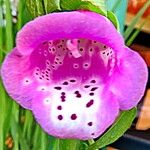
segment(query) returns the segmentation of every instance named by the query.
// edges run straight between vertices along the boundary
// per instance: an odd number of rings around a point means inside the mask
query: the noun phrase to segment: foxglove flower
[[[76,138],[85,140],[98,137],[100,135],[112,124],[118,115],[119,110],[126,110],[136,106],[143,95],[147,78],[147,71],[146,66],[142,58],[135,52],[126,47],[124,44],[123,38],[110,21],[105,17],[93,12],[83,11],[74,11],[72,12],[68,12],[54,13],[39,17],[28,23],[18,32],[16,40],[16,47],[7,55],[2,66],[1,73],[5,87],[10,96],[25,108],[32,110],[35,117],[44,130],[51,135],[62,138]]]

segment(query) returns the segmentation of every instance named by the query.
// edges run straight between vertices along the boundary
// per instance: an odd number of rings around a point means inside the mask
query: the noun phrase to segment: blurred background
[[[8,96],[3,87],[2,83],[0,78],[0,150],[7,150],[11,149],[16,150],[48,150],[56,144],[58,140],[53,137],[49,136],[38,126],[34,120],[30,111],[24,109],[19,106]],[[126,44],[139,53],[143,58],[147,64],[150,75],[150,0],[106,0],[106,5],[107,9],[115,13],[119,21],[120,27],[120,31],[124,37]],[[35,3],[39,4],[39,0],[4,0],[0,0],[0,64],[2,63],[5,56],[15,45],[15,37],[18,30],[27,22],[33,19],[36,15],[35,16],[31,13],[27,4],[32,4],[33,1],[32,9],[40,13],[42,12],[35,7]],[[132,149],[141,150],[146,150],[150,149],[150,79],[148,80],[146,92],[138,107],[138,113],[136,118],[133,123],[132,127],[116,142],[105,149],[134,150]]]

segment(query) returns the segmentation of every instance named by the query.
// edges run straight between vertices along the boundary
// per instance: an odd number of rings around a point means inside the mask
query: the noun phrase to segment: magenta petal
[[[63,97],[66,97],[65,101],[61,101],[60,97],[62,92],[58,93],[53,93],[55,92],[39,94],[32,102],[32,110],[35,117],[37,121],[46,132],[51,135],[61,138],[75,138],[85,140],[95,138],[102,134],[114,121],[117,116],[119,111],[118,102],[114,96],[114,95],[108,92],[104,93],[104,91],[102,92],[96,93],[99,94],[90,99],[84,92],[81,92],[82,98],[77,98],[72,90],[71,89],[68,93],[64,93]]]
[[[93,12],[83,11],[75,11],[71,12],[53,13],[39,17],[25,25],[18,33],[16,41],[17,45],[7,57],[2,65],[1,73],[6,89],[11,97],[24,107],[32,110],[37,120],[44,130],[50,134],[62,138],[72,138],[85,139],[95,138],[102,134],[114,121],[117,116],[120,109],[129,109],[136,106],[143,94],[147,78],[147,71],[145,63],[137,53],[132,51],[125,47],[122,36],[118,32],[110,21],[105,17]]]
[[[3,81],[5,87],[9,95],[15,100],[22,106],[25,108],[30,109],[31,107],[31,100],[34,94],[33,90],[33,86],[34,86],[32,82],[33,82],[31,77],[29,75],[30,71],[25,69],[27,69],[30,62],[28,61],[28,57],[24,57],[18,52],[16,48],[14,49],[13,49],[11,53],[8,54],[3,63],[1,70],[1,74]]]
[[[111,90],[118,98],[120,106],[120,109],[125,110],[129,109],[137,105],[137,104],[141,99],[144,94],[145,89],[148,76],[147,66],[146,65],[144,61],[138,53],[133,51],[126,47],[125,50],[124,56],[118,60],[118,64],[113,75],[111,80],[110,81],[110,88]]]
[[[17,35],[17,42],[16,40],[18,50],[22,53],[27,54],[34,50],[40,43],[51,40],[61,39],[65,38],[66,39],[74,39],[87,38],[89,39],[98,41],[118,51],[119,51],[123,48],[124,44],[123,39],[110,21],[105,17],[99,14],[92,12],[88,12],[84,11],[82,12],[76,11],[72,11],[74,12],[68,12],[54,13],[39,17],[32,21],[26,24],[22,29]]]

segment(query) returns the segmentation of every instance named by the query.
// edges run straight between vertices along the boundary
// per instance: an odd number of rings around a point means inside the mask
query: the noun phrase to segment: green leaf
[[[85,141],[82,141],[74,139],[61,139],[50,136],[49,137],[49,141],[50,145],[49,146],[49,150],[87,150],[88,146]]]
[[[6,3],[4,3],[6,7],[6,15],[5,13],[6,21],[6,45],[7,49],[6,47],[7,52],[11,50],[13,47],[13,42],[14,44],[13,37],[13,29],[12,31],[13,27],[12,18],[11,9],[11,5],[9,0],[5,0],[4,2]]]
[[[29,11],[33,17],[34,18],[38,16],[39,16],[55,11],[60,11],[60,0],[26,0],[26,4]]]
[[[1,79],[0,81],[0,91],[1,95],[0,102],[2,107],[0,109],[0,134],[1,132],[0,141],[0,145],[1,149],[5,149],[3,148],[4,146],[4,141],[5,137],[3,127],[4,129],[4,124],[5,118],[4,113],[5,115],[5,107],[6,101],[5,102],[6,98],[5,89],[4,91],[3,86],[1,82]]]
[[[60,0],[60,6],[62,10],[75,10],[79,9],[79,8],[81,4],[81,0]]]
[[[53,12],[53,11],[57,11],[61,10],[60,5],[60,0],[44,0],[44,5],[46,13]]]
[[[26,5],[28,9],[28,10],[33,17],[34,18],[38,16],[37,12],[36,1],[37,0],[26,0]]]
[[[148,0],[142,8],[137,14],[132,21],[126,30],[124,34],[124,38],[126,41],[134,29],[135,26],[138,21],[142,16],[146,10],[150,5],[150,0]]]
[[[107,11],[107,17],[114,25],[119,32],[120,30],[119,23],[117,18],[113,12],[109,11]]]
[[[87,150],[88,146],[84,141],[82,141],[74,139],[60,139],[59,142],[59,150],[71,150],[69,149],[74,150]]]
[[[76,10],[80,10],[80,9],[93,11],[106,16],[107,15],[107,11],[105,9],[105,0],[100,0],[102,1],[96,0],[26,0],[26,4],[28,8],[29,11],[34,18],[38,16],[50,13],[55,11],[59,11]]]
[[[37,15],[40,16],[44,14],[45,14],[44,5],[43,0],[35,0],[36,2],[36,6],[35,4],[37,11]]]
[[[61,3],[60,4],[63,11],[68,10],[88,10],[93,11],[97,13],[101,14],[105,16],[107,15],[107,13],[105,9],[105,0],[100,0],[102,1],[96,0],[61,0]]]
[[[107,16],[107,12],[105,8],[105,1],[103,0],[102,1],[96,0],[82,0],[82,2],[80,6],[80,9],[86,9],[92,11],[93,11],[102,15]]]
[[[122,111],[120,115],[117,119],[116,121],[106,133],[101,137],[93,144],[89,146],[88,150],[92,150],[105,147],[105,146],[110,144],[117,140],[120,137],[124,134],[127,129],[131,126],[132,122],[134,119],[136,115],[137,109],[135,108],[132,109],[127,111]]]

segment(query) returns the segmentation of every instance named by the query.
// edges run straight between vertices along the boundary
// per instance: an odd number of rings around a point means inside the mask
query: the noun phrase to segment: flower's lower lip
[[[39,94],[33,99],[32,103],[34,104],[32,108],[36,118],[42,126],[48,133],[57,137],[64,138],[75,138],[84,139],[84,140],[97,137],[106,127],[105,124],[110,123],[115,117],[118,113],[118,104],[115,98],[110,94],[105,96],[101,93],[104,93],[102,86],[96,86],[97,82],[94,80],[87,82],[84,87],[78,86],[69,88],[62,87],[61,89],[57,87],[46,87],[44,91],[39,91]],[[107,104],[108,107],[112,105],[113,110],[110,109],[106,110],[105,108]],[[108,120],[104,122],[106,115]],[[109,114],[109,111],[114,112],[111,114]],[[46,92],[46,88],[50,90]],[[94,93],[94,95],[90,95],[90,93]],[[106,97],[108,97],[111,95],[111,99]],[[38,112],[40,108],[40,113]],[[100,96],[104,96],[103,98]]]

